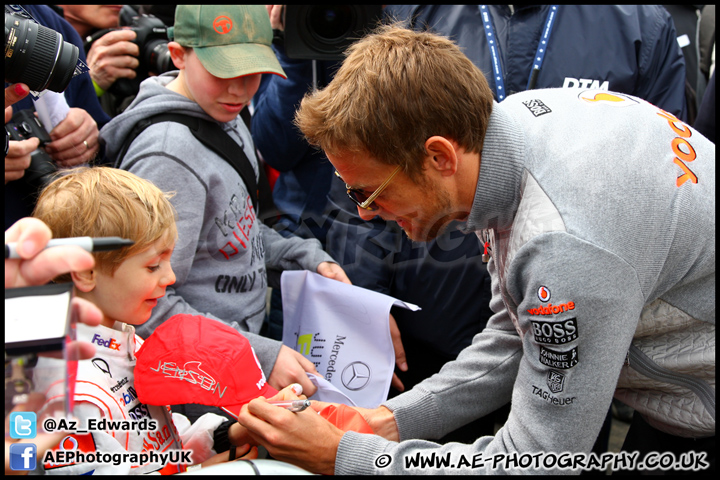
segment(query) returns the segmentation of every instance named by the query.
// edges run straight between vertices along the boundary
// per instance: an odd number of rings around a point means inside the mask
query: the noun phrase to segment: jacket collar
[[[480,163],[480,169],[476,192],[465,230],[469,232],[490,228],[500,229],[509,228],[517,210],[520,199],[520,189],[525,160],[525,141],[520,127],[508,112],[502,109],[501,105],[495,101],[484,140]]]

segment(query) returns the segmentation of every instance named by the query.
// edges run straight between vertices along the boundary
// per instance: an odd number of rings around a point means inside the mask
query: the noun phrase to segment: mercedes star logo
[[[363,389],[368,384],[371,375],[369,366],[364,363],[359,361],[356,361],[345,367],[342,373],[341,378],[342,383],[348,390],[355,391]]]

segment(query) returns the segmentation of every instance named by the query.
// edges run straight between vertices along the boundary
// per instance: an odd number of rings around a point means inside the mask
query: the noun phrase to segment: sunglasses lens
[[[371,204],[366,207],[362,207],[363,202],[365,202],[369,197],[369,196],[360,191],[355,190],[351,189],[348,189],[347,192],[349,198],[358,206],[367,210],[373,211],[378,209],[372,204]]]
[[[356,203],[361,204],[365,201],[367,200],[368,196],[363,193],[359,191],[353,190],[352,189],[347,191],[350,196]]]

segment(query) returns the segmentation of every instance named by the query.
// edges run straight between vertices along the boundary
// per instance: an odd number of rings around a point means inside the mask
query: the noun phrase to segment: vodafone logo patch
[[[537,292],[538,297],[540,301],[544,302],[548,302],[550,300],[551,296],[550,292],[548,288],[544,286],[540,286]]]

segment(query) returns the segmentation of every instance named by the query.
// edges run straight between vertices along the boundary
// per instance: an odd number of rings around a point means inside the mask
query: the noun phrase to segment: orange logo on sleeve
[[[600,94],[596,94],[593,98],[585,98],[583,99],[589,102],[605,101],[616,102],[621,102],[624,100],[614,95],[609,94],[605,93],[598,93]]]
[[[671,145],[673,152],[676,156],[673,160],[675,164],[679,166],[684,173],[677,178],[676,186],[679,187],[689,180],[693,183],[698,183],[698,178],[690,169],[686,163],[694,161],[697,157],[696,153],[694,149],[687,139],[691,137],[692,133],[689,127],[684,124],[676,117],[670,113],[662,110],[657,114],[667,120],[670,127],[678,136],[672,140]]]
[[[634,99],[628,96],[600,91],[594,90],[582,91],[577,97],[587,102],[593,104],[599,104],[610,105],[614,107],[621,107],[638,105],[638,102]]]

